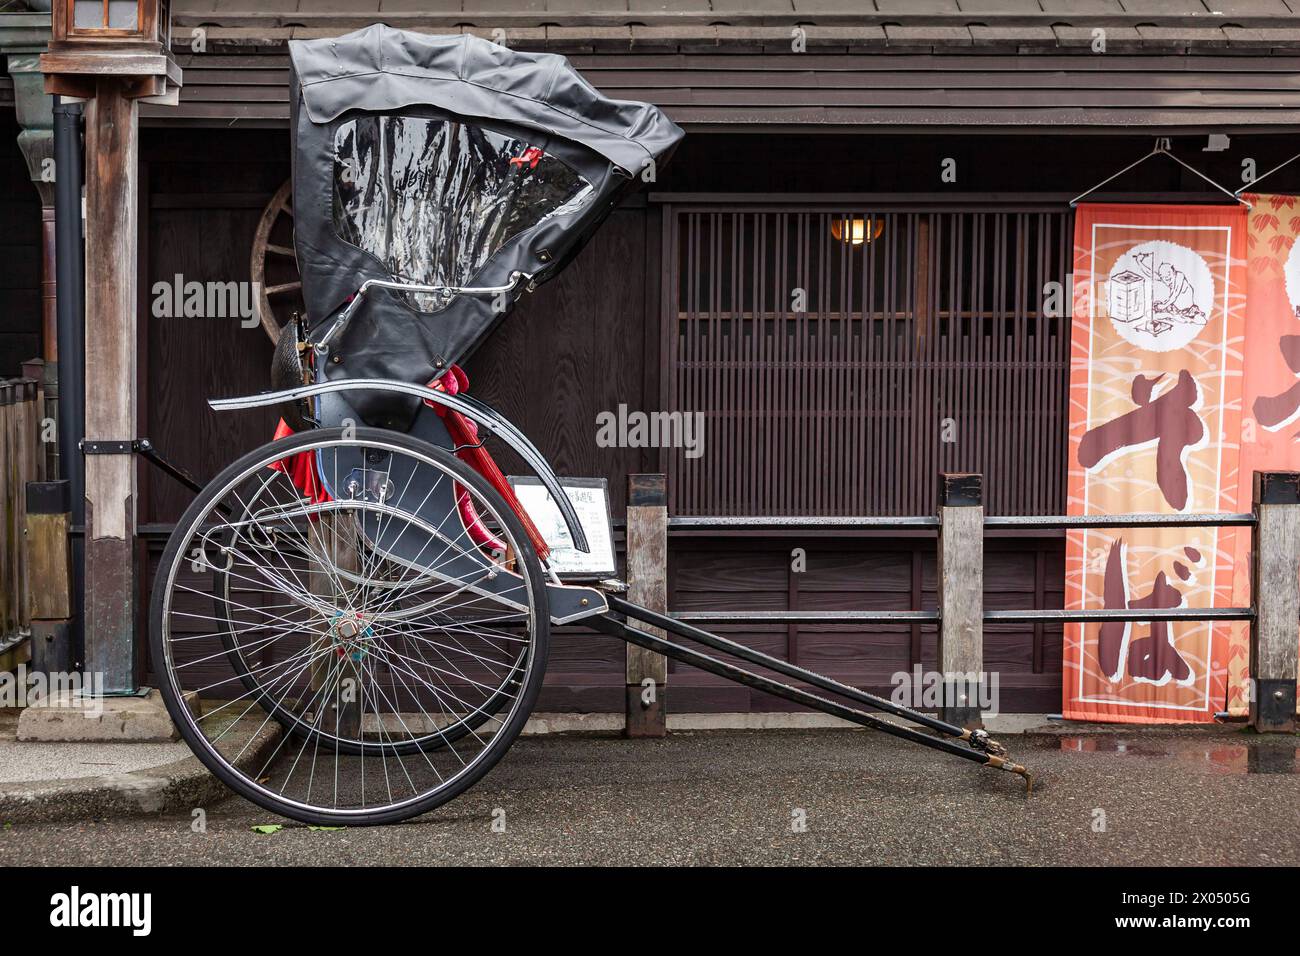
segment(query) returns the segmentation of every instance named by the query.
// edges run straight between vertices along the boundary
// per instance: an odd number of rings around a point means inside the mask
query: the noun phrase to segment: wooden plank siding
[[[675,611],[840,610],[934,610],[937,606],[937,566],[933,539],[748,537],[741,541],[691,536],[673,538],[670,603]],[[889,694],[892,675],[920,665],[924,671],[937,668],[937,634],[933,625],[843,625],[725,624],[711,629],[768,653],[876,693]],[[1059,708],[1062,631],[1061,626],[985,625],[984,669],[998,674],[1005,712],[1051,712]],[[1063,606],[1064,555],[1059,539],[989,539],[986,544],[985,606],[992,610]],[[669,696],[671,712],[785,710],[791,705],[670,661]],[[790,553],[795,546],[806,550],[807,570],[794,572]]]
[[[1267,127],[1274,131],[1300,129],[1300,57],[1293,54],[1244,56],[1230,53],[1173,54],[1165,52],[1091,54],[1085,46],[1080,52],[1043,51],[1032,54],[955,52],[796,53],[763,50],[740,52],[575,53],[569,59],[593,86],[612,97],[653,102],[681,125],[700,128],[847,127],[1012,129],[1044,126],[1110,131],[1117,128],[1234,130]],[[282,47],[270,46],[256,52],[180,53],[185,79],[179,107],[142,106],[144,119],[164,122],[286,124],[288,116],[288,62]]]
[[[474,393],[516,421],[564,474],[608,476],[616,521],[623,517],[626,474],[659,468],[658,450],[597,446],[595,415],[622,404],[649,411],[660,409],[660,388],[676,380],[659,355],[668,313],[680,321],[681,299],[665,290],[661,258],[678,274],[691,251],[663,227],[662,205],[640,199],[618,210],[564,274],[523,299],[516,311],[466,363]],[[186,279],[243,280],[256,217],[288,172],[286,135],[280,130],[192,130],[151,128],[141,135],[148,187],[147,287],[181,273]],[[809,573],[789,573],[789,540],[674,535],[670,540],[670,607],[677,610],[934,607],[933,540],[834,538],[809,543]],[[228,320],[149,318],[148,431],[163,452],[204,479],[269,437],[274,423],[267,412],[212,413],[206,398],[266,388],[271,348],[263,331]],[[887,690],[890,675],[914,662],[932,666],[936,638],[929,627],[867,628],[779,626],[729,629],[759,646],[864,685]],[[829,158],[796,139],[773,138],[771,165],[739,149],[747,138],[700,136],[659,185],[707,184],[719,177],[738,189],[768,186],[772,165],[788,169],[792,156],[803,157],[791,186],[844,189],[865,175],[852,138],[817,140],[840,152]],[[620,712],[623,706],[624,645],[576,627],[555,631],[541,710]],[[1059,628],[989,628],[985,660],[1001,674],[1005,710],[1056,710],[1060,678]],[[988,607],[1059,606],[1063,569],[1060,537],[991,540]],[[975,218],[954,230],[955,212],[905,208],[891,205],[896,242],[919,242],[923,222],[931,282],[924,291],[922,314],[935,317],[952,308],[948,283],[964,288],[972,273],[948,272],[951,242],[971,248]],[[681,668],[668,678],[669,712],[768,710],[780,703]],[[151,564],[157,561],[167,528],[190,498],[188,492],[149,469],[145,509]],[[1058,213],[993,211],[983,203],[984,248],[997,248],[1016,233],[1016,216],[1063,216]],[[809,207],[806,197],[782,205],[788,222],[801,217],[810,243],[837,205],[828,199]],[[986,283],[981,315],[1000,309],[1027,322],[1030,313],[1008,284]],[[904,272],[891,278],[897,327],[904,328],[917,305]],[[818,375],[817,355],[804,352],[810,400],[824,401],[836,386]],[[902,137],[882,160],[897,166],[912,165],[923,146]],[[826,304],[841,288],[828,278],[808,283],[816,303]],[[772,216],[773,201],[763,200],[724,215]],[[933,513],[934,497],[916,491],[916,513]],[[1177,177],[1155,180],[1158,187],[1177,188]],[[998,147],[1013,153],[1022,146],[1009,138]],[[890,268],[915,259],[895,252]],[[1029,289],[1041,280],[1034,271],[1023,275]],[[818,406],[805,402],[806,428]],[[1036,250],[1038,233],[1030,229],[1028,250]],[[816,259],[791,259],[809,269]],[[501,453],[507,471],[519,467]],[[727,166],[735,154],[748,161]]]

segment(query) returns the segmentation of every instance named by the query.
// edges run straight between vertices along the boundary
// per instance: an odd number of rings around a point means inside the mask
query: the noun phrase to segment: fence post
[[[634,474],[629,476],[626,537],[628,600],[654,611],[667,613],[667,531],[668,523],[665,474]],[[625,735],[629,737],[660,737],[666,735],[666,704],[667,658],[629,643],[626,648],[626,718]],[[662,637],[667,636],[662,630],[648,627],[644,629]]]
[[[1297,658],[1300,653],[1300,472],[1255,472],[1253,478],[1253,506],[1257,521],[1253,553],[1252,578],[1255,614],[1251,629],[1250,664],[1253,692],[1250,696],[1250,724],[1256,731],[1292,733],[1295,729]]]
[[[70,625],[73,614],[70,539],[70,493],[68,480],[44,482],[30,481],[26,486],[26,544],[29,598],[31,613],[31,658],[33,672],[47,674],[68,674],[75,668]]]
[[[939,669],[944,679],[944,694],[941,715],[944,720],[971,729],[982,726],[978,695],[982,677],[983,625],[983,527],[982,476],[978,474],[942,474],[940,484],[938,567],[940,618],[939,649]]]

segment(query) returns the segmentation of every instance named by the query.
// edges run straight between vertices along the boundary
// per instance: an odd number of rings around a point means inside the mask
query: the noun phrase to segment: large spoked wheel
[[[237,461],[208,485],[179,522],[159,565],[153,596],[151,638],[159,683],[171,716],[196,755],[232,789],[269,810],[309,823],[358,825],[392,822],[425,812],[463,792],[497,762],[521,731],[540,690],[548,650],[549,614],[543,571],[518,518],[489,484],[451,453],[400,433],[361,428],[315,430],[269,444]],[[317,486],[303,481],[307,461],[316,463]],[[191,690],[200,698],[198,717],[185,702]]]
[[[522,676],[529,651],[527,643],[508,649],[515,652],[514,668],[500,675],[500,684],[495,693],[438,729],[438,733],[417,737],[360,743],[328,734],[310,712],[305,716],[278,700],[274,687],[268,685],[255,653],[259,648],[241,641],[241,615],[246,609],[240,604],[240,594],[248,591],[241,586],[240,574],[224,557],[229,549],[236,544],[245,526],[251,526],[262,509],[276,506],[270,499],[281,480],[278,470],[268,469],[268,475],[261,479],[247,500],[241,500],[242,511],[228,516],[227,527],[206,533],[203,552],[194,551],[195,558],[204,558],[209,552],[220,556],[213,571],[216,593],[222,598],[216,602],[220,640],[226,651],[225,658],[253,699],[287,731],[301,735],[328,737],[327,745],[342,753],[352,755],[371,753],[377,748],[404,756],[449,745],[486,724],[511,700]],[[345,567],[336,572],[343,582],[356,583],[356,575]],[[376,580],[374,587],[397,586]]]

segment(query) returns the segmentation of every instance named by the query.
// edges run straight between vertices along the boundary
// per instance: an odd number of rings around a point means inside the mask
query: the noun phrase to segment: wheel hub
[[[347,611],[337,613],[330,625],[330,635],[337,654],[341,657],[348,656],[354,661],[360,661],[366,654],[368,641],[374,637],[373,625],[368,622],[365,615],[355,611]]]

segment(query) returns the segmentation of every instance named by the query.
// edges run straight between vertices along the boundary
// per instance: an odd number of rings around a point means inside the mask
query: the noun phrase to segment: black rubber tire
[[[159,688],[172,721],[197,758],[234,792],[269,811],[312,825],[381,825],[415,817],[448,802],[475,784],[502,758],[522,730],[535,705],[544,677],[549,650],[550,617],[544,572],[519,518],[487,481],[449,451],[399,432],[363,427],[350,429],[349,439],[387,442],[434,460],[488,502],[507,529],[515,544],[516,558],[526,568],[534,617],[532,664],[524,679],[519,705],[470,769],[447,785],[400,806],[367,811],[342,811],[303,807],[286,802],[235,771],[213,751],[183,701],[183,693],[169,665],[163,623],[168,584],[183,547],[188,542],[193,528],[231,481],[261,460],[284,458],[316,442],[343,437],[343,428],[317,429],[273,441],[239,458],[215,477],[189,506],[169,539],[157,569],[151,598],[149,643],[159,678]]]

